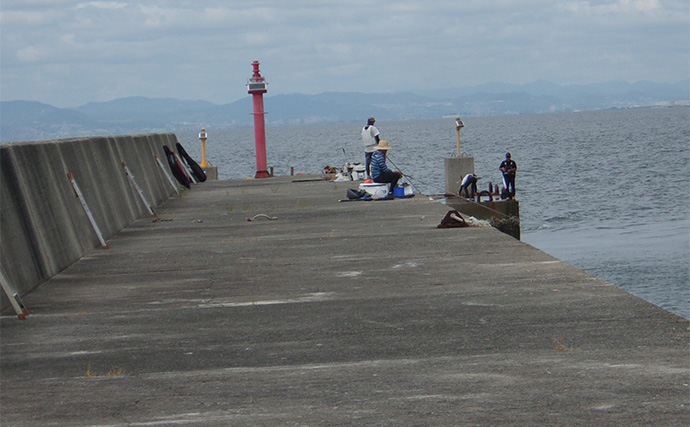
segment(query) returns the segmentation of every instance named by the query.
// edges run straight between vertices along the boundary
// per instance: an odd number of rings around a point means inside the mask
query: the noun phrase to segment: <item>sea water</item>
[[[516,184],[517,198],[520,202],[521,236],[523,241],[674,313],[690,319],[690,182],[688,178],[690,150],[690,108],[670,107],[491,117],[462,117],[465,125],[460,134],[460,152],[475,158],[475,173],[480,177],[479,190],[488,189],[488,183],[501,183],[499,165],[509,151],[518,166]],[[390,142],[389,160],[407,175],[415,190],[424,194],[439,194],[445,191],[444,158],[457,155],[457,135],[454,118],[376,122],[382,137]],[[292,167],[296,173],[319,174],[326,165],[340,167],[346,162],[364,162],[363,151],[359,137],[362,123],[267,128],[268,163],[276,175],[290,175]],[[252,177],[256,171],[253,129],[217,130],[207,129],[210,137],[206,143],[207,159],[218,167],[220,180]],[[195,134],[180,132],[177,137],[194,157],[200,158],[201,149]],[[270,99],[266,99],[266,109],[270,114]]]

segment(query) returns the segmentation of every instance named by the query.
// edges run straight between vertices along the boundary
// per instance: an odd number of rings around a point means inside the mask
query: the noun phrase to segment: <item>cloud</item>
[[[377,92],[473,85],[493,81],[523,83],[544,79],[562,84],[625,80],[653,80],[673,82],[688,78],[688,2],[684,0],[539,0],[478,2],[467,0],[378,0],[300,0],[208,1],[161,0],[156,2],[136,1],[3,0],[0,11],[2,95],[4,99],[36,99],[62,106],[68,101],[75,104],[131,95],[204,99],[223,104],[247,95],[244,84],[251,73],[250,61],[259,60],[270,84],[269,95],[280,93],[338,91]]]
[[[39,49],[33,46],[29,46],[22,48],[17,51],[17,59],[22,62],[35,62],[41,57],[42,53]]]
[[[88,8],[105,9],[113,10],[117,9],[121,9],[127,6],[127,3],[119,2],[94,1],[93,1],[88,2],[77,4],[75,8],[78,9]]]

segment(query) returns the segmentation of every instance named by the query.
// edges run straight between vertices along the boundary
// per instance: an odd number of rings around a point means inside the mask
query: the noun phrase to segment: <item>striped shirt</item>
[[[375,151],[373,154],[370,169],[372,178],[377,179],[382,173],[393,172],[387,167],[384,155],[379,151]]]

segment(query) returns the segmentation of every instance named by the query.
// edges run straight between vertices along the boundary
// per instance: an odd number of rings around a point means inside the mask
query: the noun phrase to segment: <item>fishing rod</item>
[[[345,147],[341,147],[341,149],[344,155],[346,162],[347,163],[349,163],[349,159],[344,148]]]
[[[397,169],[402,173],[404,178],[407,178],[407,180],[415,189],[419,194],[423,194],[422,192],[412,181],[414,178],[406,174],[391,160],[389,156],[386,156],[387,160]]]
[[[488,207],[477,202],[470,198],[465,200],[469,202],[476,205],[507,218],[511,216],[504,213]],[[405,178],[407,178],[411,185],[416,189],[418,193],[423,194],[419,189],[410,179],[414,179],[414,178],[403,173]],[[387,156],[386,158],[394,167],[402,172],[402,170]]]
[[[470,198],[471,199],[465,199],[466,201],[481,207],[485,209],[498,214],[507,218],[510,218],[511,216],[504,213],[496,210],[477,202]]]

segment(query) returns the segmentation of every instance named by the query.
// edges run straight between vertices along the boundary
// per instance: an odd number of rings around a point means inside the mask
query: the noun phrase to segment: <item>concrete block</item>
[[[80,257],[85,245],[78,234],[82,230],[75,228],[72,214],[75,207],[74,197],[57,144],[52,141],[41,144],[24,143],[9,145],[3,152],[3,173],[2,192],[10,193],[9,206],[3,205],[3,222],[0,230],[2,250],[2,267],[19,292],[31,289]],[[4,220],[5,215],[18,216],[21,231],[11,228]],[[10,168],[5,171],[5,165]]]
[[[449,194],[458,194],[463,176],[474,172],[474,158],[472,157],[461,156],[461,157],[444,158],[445,184],[445,192]]]
[[[120,230],[138,216],[138,211],[135,199],[128,194],[129,189],[121,166],[118,161],[116,142],[106,137],[98,137],[85,140],[69,140],[60,142],[61,149],[65,154],[65,161],[69,170],[80,188],[97,224],[103,233],[106,239]],[[92,230],[90,234],[95,235]],[[97,242],[94,247],[98,246]]]
[[[210,166],[206,167],[202,167],[202,168],[206,174],[207,180],[218,180],[218,171],[217,166]]]

